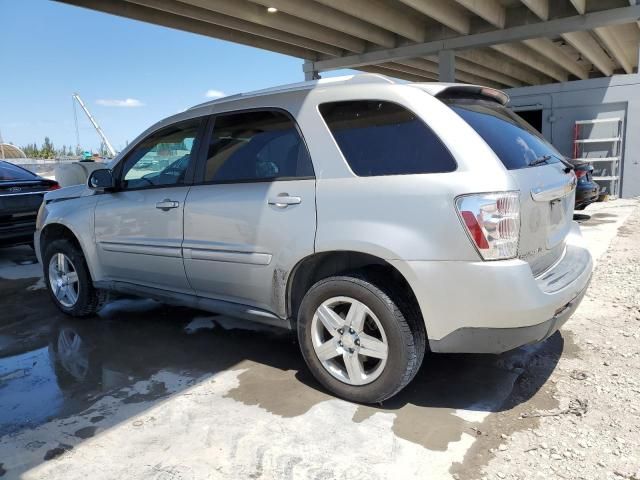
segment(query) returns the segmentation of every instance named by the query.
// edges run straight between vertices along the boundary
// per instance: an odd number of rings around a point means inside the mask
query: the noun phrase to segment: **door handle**
[[[165,211],[179,207],[179,202],[170,200],[171,199],[163,199],[165,200],[156,203],[156,208]]]
[[[279,193],[276,197],[272,197],[268,199],[268,204],[280,208],[285,208],[291,205],[300,204],[302,200],[300,196],[291,196],[287,193]]]

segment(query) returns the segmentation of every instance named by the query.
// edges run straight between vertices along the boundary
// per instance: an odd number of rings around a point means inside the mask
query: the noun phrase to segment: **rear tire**
[[[297,332],[303,356],[314,377],[328,390],[345,399],[361,403],[377,403],[392,397],[405,387],[415,376],[423,360],[426,347],[426,334],[421,317],[415,314],[401,295],[379,287],[362,274],[328,277],[314,284],[304,297],[298,313]]]
[[[106,298],[105,293],[93,286],[92,280],[82,251],[67,239],[60,239],[49,242],[44,248],[43,261],[45,283],[53,301],[62,312],[73,317],[86,317],[94,315],[102,306]]]

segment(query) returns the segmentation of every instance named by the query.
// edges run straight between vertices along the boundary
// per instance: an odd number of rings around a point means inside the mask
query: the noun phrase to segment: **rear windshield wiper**
[[[537,158],[532,161],[527,165],[530,166],[536,166],[541,164],[546,163],[552,158],[552,155],[547,154]]]
[[[572,170],[574,170],[574,166],[569,162],[563,158],[559,156],[548,154],[542,156],[537,158],[530,163],[529,162],[529,166],[534,166],[546,163],[552,158],[556,158],[559,161],[565,166],[564,173],[568,173]]]

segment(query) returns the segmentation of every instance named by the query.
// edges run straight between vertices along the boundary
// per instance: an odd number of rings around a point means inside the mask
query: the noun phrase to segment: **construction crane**
[[[77,102],[83,110],[97,132],[108,151],[111,157],[115,157],[117,153],[107,138],[103,131],[89,111],[77,92],[72,95],[73,100],[77,101]],[[78,129],[77,116],[75,113],[75,107],[74,112],[76,130],[77,142],[79,146],[79,136]]]

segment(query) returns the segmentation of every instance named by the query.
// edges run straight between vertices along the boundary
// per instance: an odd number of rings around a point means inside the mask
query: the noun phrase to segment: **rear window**
[[[37,177],[32,173],[26,170],[19,167],[6,162],[0,162],[0,182],[7,181],[18,181],[33,180]]]
[[[503,106],[492,101],[472,99],[443,100],[478,133],[493,150],[507,169],[512,170],[533,166],[532,164],[546,164],[559,162],[562,155],[536,130],[515,113]],[[549,156],[546,162],[540,160]]]
[[[351,169],[357,176],[376,176],[449,172],[456,170],[456,162],[435,133],[413,113],[401,106],[390,102],[371,100],[365,101],[350,101],[326,103],[319,106],[319,110]]]

